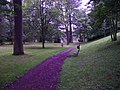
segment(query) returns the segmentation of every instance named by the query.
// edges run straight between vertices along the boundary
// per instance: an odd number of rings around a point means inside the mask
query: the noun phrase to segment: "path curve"
[[[73,47],[72,47],[69,49],[59,53],[60,54],[57,54],[46,60],[41,64],[40,64],[31,70],[22,77],[20,78],[12,84],[6,87],[5,90],[57,90],[58,80],[59,80],[60,72],[62,68],[62,66],[64,62],[64,61],[67,57],[67,56],[69,53],[70,52],[76,48],[76,46],[75,46]]]

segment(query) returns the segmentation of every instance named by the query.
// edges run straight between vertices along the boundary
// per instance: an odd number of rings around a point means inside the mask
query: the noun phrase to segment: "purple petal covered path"
[[[67,57],[67,56],[69,53],[70,52],[76,48],[76,46],[73,47],[58,54],[48,59],[41,64],[40,64],[31,70],[22,77],[9,86],[6,87],[6,90],[57,90],[58,80],[59,80],[60,72],[62,68],[62,66],[64,62],[64,61]]]

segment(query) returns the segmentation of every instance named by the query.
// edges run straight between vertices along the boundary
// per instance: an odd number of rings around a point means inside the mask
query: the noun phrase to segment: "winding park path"
[[[62,68],[62,66],[64,62],[64,61],[67,57],[67,56],[69,53],[70,52],[76,48],[76,46],[74,46],[69,49],[59,53],[60,54],[57,54],[44,61],[43,63],[38,65],[34,68],[28,72],[22,77],[20,78],[16,81],[10,85],[5,88],[7,90],[57,90],[57,88],[59,80],[60,72]]]

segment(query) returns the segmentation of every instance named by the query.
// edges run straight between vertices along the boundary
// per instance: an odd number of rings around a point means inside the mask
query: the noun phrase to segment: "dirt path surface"
[[[62,68],[62,66],[64,62],[64,61],[67,57],[67,56],[69,53],[70,52],[76,48],[75,46],[69,49],[59,53],[60,54],[55,55],[52,57],[46,60],[41,64],[40,64],[31,70],[22,77],[20,78],[12,84],[6,87],[5,89],[8,90],[57,90],[58,80],[59,80],[60,72]]]

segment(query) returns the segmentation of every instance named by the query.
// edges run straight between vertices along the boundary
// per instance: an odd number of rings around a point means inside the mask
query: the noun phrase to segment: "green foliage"
[[[104,21],[102,20],[110,17],[114,17],[112,13],[117,14],[119,13],[117,12],[120,12],[119,10],[120,6],[120,2],[117,0],[108,0],[110,1],[106,0],[101,1],[103,0],[99,1],[99,2],[95,7],[95,11],[94,9],[95,14],[94,17],[97,18],[97,16],[99,20]]]
[[[100,3],[95,7],[93,12],[90,14],[89,15],[93,17],[95,21],[94,22],[93,26],[92,26],[94,30],[97,30],[101,28],[104,21],[107,15],[107,13],[105,12],[107,12],[103,2]]]
[[[14,11],[9,7],[14,5],[12,3],[5,0],[1,0],[0,3],[1,11],[0,9],[0,14],[6,16],[10,16],[12,14],[13,16],[14,12]]]
[[[92,23],[91,27],[92,26],[94,32],[98,32],[100,36],[100,32],[102,31],[101,35],[102,34],[104,34],[104,37],[107,33],[111,34],[112,37],[111,38],[112,42],[113,41],[117,40],[117,33],[116,35],[118,28],[117,30],[118,25],[117,24],[119,20],[120,10],[120,1],[118,0],[90,0],[93,1],[93,5],[94,5],[92,12],[89,14],[92,18],[93,23]]]
[[[5,0],[1,0],[0,2],[0,6],[8,4],[9,4],[11,3]]]
[[[49,39],[47,38],[55,37],[56,32],[58,36],[58,25],[61,23],[60,14],[61,13],[59,9],[60,9],[57,1],[52,0],[50,1],[46,1],[48,0],[43,1],[40,3],[41,2],[37,0],[32,2],[28,1],[24,1],[23,5],[25,6],[23,6],[24,10],[23,8],[24,18],[24,26],[25,32],[24,32],[26,37],[28,38],[32,37],[36,38],[37,37],[41,39],[43,39],[43,33],[41,32],[44,32],[44,37],[47,41]],[[46,6],[42,5],[42,2],[44,2]],[[54,6],[53,4],[54,1]]]

